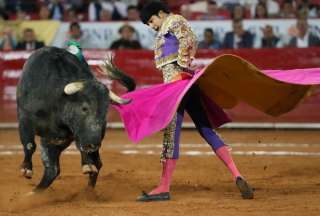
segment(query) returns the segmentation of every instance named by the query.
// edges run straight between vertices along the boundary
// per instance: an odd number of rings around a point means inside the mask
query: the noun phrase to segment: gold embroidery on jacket
[[[167,64],[169,64],[173,62],[177,61],[178,53],[173,53],[175,54],[172,54],[168,56],[161,58],[157,60],[156,61],[156,66],[157,64],[159,68],[160,68],[166,65]]]
[[[186,68],[190,66],[191,62],[194,58],[196,51],[197,45],[197,41],[196,36],[188,22],[183,16],[172,14],[170,14],[164,21],[156,37],[154,49],[155,51],[156,67],[159,68],[168,63],[170,63],[176,60],[178,64],[182,67]],[[179,46],[176,58],[167,58],[162,60],[161,56],[163,52],[162,48],[165,42],[164,36],[169,33],[172,33],[177,39],[179,43]]]
[[[165,83],[171,82],[173,78],[179,74],[179,73],[183,71],[183,68],[182,68],[178,65],[175,63],[172,63],[164,65],[161,69],[163,75],[163,79]]]

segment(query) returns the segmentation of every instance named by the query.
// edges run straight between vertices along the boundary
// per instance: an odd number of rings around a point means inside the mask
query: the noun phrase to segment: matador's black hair
[[[158,15],[159,12],[162,11],[166,13],[170,13],[170,11],[166,4],[164,2],[160,1],[156,1],[152,0],[154,1],[149,1],[142,9],[140,12],[140,16],[141,20],[144,24],[147,24],[150,18],[154,15]]]

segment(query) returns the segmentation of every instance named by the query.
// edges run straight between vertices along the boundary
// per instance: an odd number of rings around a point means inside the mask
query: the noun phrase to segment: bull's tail
[[[129,90],[127,91],[131,91],[135,90],[136,84],[133,78],[132,78],[126,74],[121,70],[117,67],[115,65],[112,56],[110,55],[105,59],[104,64],[103,66],[100,66],[101,72],[109,77],[110,79],[117,80]]]

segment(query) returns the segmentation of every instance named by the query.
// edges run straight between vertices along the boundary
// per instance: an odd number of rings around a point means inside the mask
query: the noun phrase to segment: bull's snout
[[[80,147],[82,151],[89,153],[91,153],[97,151],[99,149],[99,145],[91,144],[82,144],[84,145],[80,145],[82,146]]]

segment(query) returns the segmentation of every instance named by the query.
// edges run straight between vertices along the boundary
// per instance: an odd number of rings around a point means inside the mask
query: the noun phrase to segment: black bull
[[[43,176],[39,184],[35,187],[34,191],[40,191],[46,189],[60,173],[59,159],[61,152],[69,146],[72,141],[75,141],[77,147],[81,153],[81,160],[83,172],[90,175],[88,185],[94,187],[98,176],[99,171],[102,166],[99,154],[99,148],[104,137],[106,125],[106,119],[109,103],[112,101],[116,103],[125,103],[129,102],[118,97],[106,88],[103,84],[98,81],[90,70],[87,64],[79,61],[76,57],[65,50],[52,47],[47,47],[35,51],[28,59],[23,68],[23,73],[18,85],[17,92],[17,110],[18,114],[20,138],[23,145],[25,157],[21,167],[21,171],[26,178],[32,178],[32,156],[36,149],[35,138],[37,134],[41,139],[41,157],[44,167],[44,171]],[[111,78],[119,80],[129,91],[134,90],[135,86],[133,79],[117,70],[112,64],[108,64]]]

